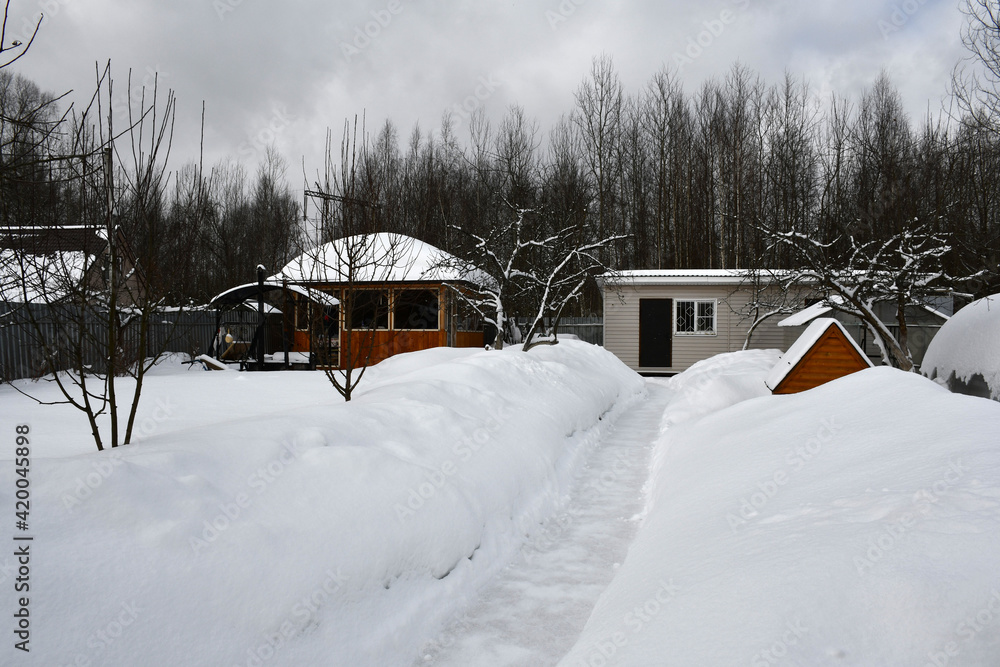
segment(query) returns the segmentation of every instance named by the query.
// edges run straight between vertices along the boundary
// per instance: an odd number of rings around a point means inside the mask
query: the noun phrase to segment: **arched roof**
[[[470,264],[436,247],[405,235],[386,233],[346,237],[325,244],[304,253],[290,262],[276,275],[268,280],[279,282],[283,279],[295,283],[321,283],[410,282],[432,281],[437,282],[476,282],[481,273]]]

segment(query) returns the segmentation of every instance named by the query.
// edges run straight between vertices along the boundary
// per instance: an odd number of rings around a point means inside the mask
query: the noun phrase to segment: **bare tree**
[[[966,0],[963,9],[966,16],[966,23],[962,33],[962,41],[969,54],[968,59],[969,65],[960,65],[953,71],[952,88],[961,113],[965,115],[964,122],[971,122],[981,127],[991,128],[993,132],[1000,132],[1000,5],[994,0]]]
[[[467,239],[465,247],[459,251],[462,259],[447,260],[439,266],[465,276],[463,282],[474,285],[471,289],[464,286],[451,286],[453,292],[497,332],[493,345],[494,349],[502,349],[513,335],[511,318],[517,301],[524,293],[523,279],[526,275],[523,270],[524,257],[534,245],[530,228],[534,211],[509,205],[512,215],[492,227],[484,234],[479,234],[464,228],[456,227]]]
[[[26,43],[23,37],[8,41],[8,29],[9,25],[11,0],[5,0],[4,4],[2,22],[0,26],[0,70],[21,58],[27,53],[39,31],[43,18],[41,14],[34,23],[26,19],[24,25],[31,31]]]
[[[798,268],[790,269],[780,284],[786,287],[794,285],[816,292],[826,306],[857,318],[867,327],[880,349],[885,363],[907,371],[913,370],[914,366],[907,340],[906,308],[912,306],[930,305],[930,298],[943,288],[969,280],[949,277],[943,270],[943,260],[950,248],[944,235],[933,232],[929,226],[913,221],[911,226],[885,240],[859,241],[847,233],[827,244],[799,231],[771,232],[772,243],[786,246],[790,249]],[[891,309],[896,319],[897,336],[879,315],[883,305]]]
[[[312,318],[313,330],[322,332],[313,343],[318,363],[338,393],[348,401],[380,351],[388,348],[392,342],[388,325],[391,306],[389,292],[376,286],[404,275],[414,261],[411,237],[381,232],[380,200],[384,192],[383,174],[372,160],[362,124],[360,139],[356,118],[353,129],[346,123],[340,149],[339,164],[334,162],[331,137],[328,132],[324,173],[305,194],[319,201],[318,236],[322,243],[302,256],[291,279],[330,285],[336,289],[335,295],[339,300],[339,312],[335,321],[329,321],[321,306],[317,306]]]
[[[123,230],[150,227],[158,216],[173,125],[174,99],[170,91],[162,103],[156,88],[139,96],[139,110],[129,109],[126,131],[117,134],[110,105],[114,95],[110,64],[98,73],[96,90],[90,103],[66,131],[66,147],[46,158],[63,187],[75,225],[32,225],[6,229],[3,275],[5,305],[9,316],[19,320],[34,333],[34,341],[41,351],[47,380],[56,383],[64,402],[85,413],[98,450],[130,443],[145,374],[157,357],[147,358],[149,325],[163,293],[144,274]],[[122,423],[117,378],[127,375],[133,377],[127,422]],[[98,418],[107,415],[110,432],[104,433]]]
[[[540,344],[554,344],[558,342],[558,328],[564,312],[568,306],[579,299],[588,283],[594,281],[597,275],[610,273],[610,269],[601,258],[602,250],[627,237],[616,236],[590,241],[582,224],[577,223],[558,229],[544,237],[533,240],[527,257],[529,262],[522,272],[529,303],[533,310],[523,342],[525,352]]]
[[[594,59],[590,78],[582,83],[576,93],[576,108],[572,118],[582,136],[589,175],[595,183],[597,227],[597,236],[604,238],[615,233],[611,230],[617,229],[616,199],[619,171],[616,159],[620,154],[618,148],[621,140],[623,112],[625,102],[623,88],[610,56],[603,55]],[[619,258],[612,258],[612,263],[617,264]]]

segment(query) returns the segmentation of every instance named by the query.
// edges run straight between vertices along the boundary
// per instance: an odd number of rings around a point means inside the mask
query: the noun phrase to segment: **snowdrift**
[[[107,454],[64,455],[90,446],[77,416],[2,396],[19,413],[2,416],[3,431],[12,435],[15,422],[33,425],[32,506],[31,654],[17,654],[19,664],[56,665],[407,665],[448,616],[512,558],[541,522],[558,510],[581,459],[617,414],[644,391],[643,381],[604,349],[570,340],[554,347],[498,352],[441,349],[395,357],[373,368],[367,386],[346,406],[316,373],[184,373],[150,377],[144,404],[147,416],[160,407],[163,418],[142,443]],[[13,482],[0,486],[0,506],[13,508]],[[1,575],[10,589],[13,558],[8,556]],[[2,461],[3,479],[13,480],[12,461]],[[52,442],[57,437],[73,438],[74,444]]]
[[[938,380],[954,391],[1000,400],[1000,293],[974,302],[958,311],[939,331],[929,345],[922,362],[922,371],[932,379]]]
[[[673,379],[688,388],[679,414],[669,405],[645,519],[627,558],[597,604],[577,645],[560,664],[564,667],[611,665],[800,665],[1000,665],[1000,429],[1000,404],[949,393],[925,378],[887,368],[868,369],[798,395],[753,397],[764,372],[730,359],[730,379],[716,360]],[[749,398],[725,410],[684,418],[691,405],[717,400],[719,383],[730,384],[730,401]]]

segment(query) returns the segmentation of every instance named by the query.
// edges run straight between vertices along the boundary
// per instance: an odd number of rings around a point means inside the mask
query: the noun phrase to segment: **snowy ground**
[[[88,451],[85,420],[71,410],[33,405],[3,386],[0,431],[13,437],[16,423],[32,426],[31,585],[32,651],[22,658],[6,643],[2,656],[37,665],[400,665],[409,663],[455,608],[519,555],[522,544],[534,538],[541,524],[561,510],[578,469],[616,417],[644,392],[643,381],[602,349],[579,342],[530,351],[437,350],[398,357],[380,364],[356,399],[345,406],[318,373],[167,372],[150,380],[142,421],[151,420],[142,444],[103,454]],[[14,475],[12,462],[5,460],[0,477],[0,508],[8,508],[13,533]],[[9,591],[16,561],[0,557],[3,585]],[[51,386],[36,384],[27,389],[51,392]]]
[[[665,381],[650,380],[649,398],[624,413],[590,456],[572,489],[572,499],[558,515],[549,519],[534,538],[523,546],[517,560],[497,576],[497,581],[481,591],[477,599],[424,648],[414,665],[510,665],[537,666],[554,664],[573,646],[602,591],[606,588],[634,536],[644,503],[642,489],[648,477],[651,450],[657,436],[663,411],[673,394]]]
[[[565,667],[609,665],[893,666],[1000,665],[1000,403],[951,394],[921,376],[874,367],[801,394],[753,398],[697,419],[672,420],[673,403],[667,409],[664,434],[655,450],[652,491],[646,517],[612,583],[605,589],[576,645],[559,664]],[[717,357],[675,379],[674,388],[687,407],[703,402],[698,395],[735,397],[737,384],[750,391],[754,385],[728,376],[746,361],[740,354]]]
[[[642,380],[598,347],[570,342],[528,353],[437,350],[394,358],[376,367],[355,402],[344,407],[319,373],[190,372],[166,365],[151,379],[141,415],[141,444],[112,453],[92,453],[82,416],[62,408],[35,405],[0,386],[0,433],[12,434],[18,422],[32,425],[32,653],[14,654],[11,639],[0,650],[0,663],[51,665],[401,665],[647,666],[658,665],[997,665],[1000,654],[1000,403],[950,394],[925,378],[882,368],[865,371],[796,396],[770,396],[762,382],[778,356],[766,351],[721,355],[669,380]],[[13,520],[13,464],[0,460],[0,504]],[[0,557],[0,591],[13,587],[13,557]]]

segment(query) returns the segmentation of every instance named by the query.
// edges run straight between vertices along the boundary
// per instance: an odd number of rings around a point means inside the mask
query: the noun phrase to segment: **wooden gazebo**
[[[293,331],[290,352],[309,353],[315,366],[340,368],[372,365],[396,354],[438,347],[483,347],[484,335],[481,321],[466,310],[456,292],[472,285],[479,273],[448,253],[416,239],[396,234],[383,233],[338,239],[309,251],[292,261],[267,281],[296,287],[307,292],[289,292],[294,304],[285,313]],[[339,303],[337,307],[323,306],[314,296],[318,291]]]

